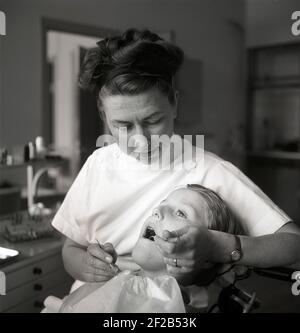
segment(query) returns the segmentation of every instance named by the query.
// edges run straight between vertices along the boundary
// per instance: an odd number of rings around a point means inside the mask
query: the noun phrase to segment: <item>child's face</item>
[[[172,231],[180,229],[188,225],[204,226],[208,227],[208,207],[205,201],[201,195],[195,191],[187,188],[180,188],[180,189],[173,191],[165,200],[161,202],[159,206],[154,209],[152,215],[146,221],[142,229],[141,235],[134,248],[132,255],[134,260],[144,269],[150,271],[165,271],[166,267],[162,254],[153,240],[154,233],[161,238],[164,230]]]

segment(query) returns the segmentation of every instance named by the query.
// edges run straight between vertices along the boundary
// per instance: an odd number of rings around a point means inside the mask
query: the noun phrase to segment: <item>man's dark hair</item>
[[[101,96],[108,95],[135,95],[146,91],[153,88],[157,88],[162,93],[168,97],[170,103],[174,104],[175,100],[174,80],[174,76],[183,62],[183,51],[178,47],[162,39],[156,34],[146,30],[129,29],[120,36],[107,38],[98,42],[96,47],[88,50],[83,61],[79,78],[80,87],[91,90],[95,95],[98,101],[98,106],[101,107]]]

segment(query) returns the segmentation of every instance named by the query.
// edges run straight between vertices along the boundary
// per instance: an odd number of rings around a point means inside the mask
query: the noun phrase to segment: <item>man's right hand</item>
[[[112,244],[108,243],[103,244],[105,245],[94,244],[90,244],[87,249],[86,254],[83,258],[84,262],[82,276],[83,274],[83,280],[87,282],[104,282],[109,280],[113,277],[119,272],[119,268],[115,264],[117,258],[117,254]]]

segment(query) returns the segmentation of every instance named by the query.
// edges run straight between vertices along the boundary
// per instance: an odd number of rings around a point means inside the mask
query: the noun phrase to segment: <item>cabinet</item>
[[[294,156],[295,159],[300,157],[300,44],[294,44],[290,45],[283,45],[250,49],[249,54],[249,99],[250,104],[249,117],[249,138],[248,142],[251,152],[260,152],[264,151],[283,152],[282,156]],[[283,153],[294,153],[286,155]]]
[[[68,294],[74,280],[67,274],[63,266],[61,250],[64,241],[64,237],[46,238],[17,243],[11,243],[3,238],[0,232],[0,246],[2,246],[18,250],[20,254],[16,260],[0,266],[0,270],[5,274],[6,284],[6,295],[0,296],[0,312],[23,312],[28,313],[39,312],[42,310],[44,301],[47,296],[52,295],[61,298]],[[1,222],[0,226],[5,222]]]
[[[249,49],[248,57],[249,61],[248,100],[248,138],[247,142],[248,154],[248,174],[272,199],[296,221],[300,218],[299,204],[300,174],[300,43],[295,43],[261,47]]]
[[[61,256],[60,254],[56,254],[41,260],[30,264],[26,266],[11,272],[6,275],[6,295],[0,297],[0,312],[40,312],[43,307],[43,302],[48,295],[53,295],[61,298],[69,292],[72,281],[63,268]]]

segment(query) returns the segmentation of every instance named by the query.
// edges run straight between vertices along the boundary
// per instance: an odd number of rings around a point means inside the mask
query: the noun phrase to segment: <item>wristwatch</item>
[[[239,261],[242,257],[243,256],[242,252],[241,241],[239,237],[235,235],[233,235],[235,239],[235,248],[230,254],[231,263],[233,263]]]

